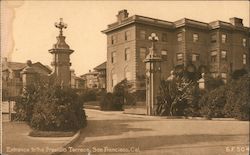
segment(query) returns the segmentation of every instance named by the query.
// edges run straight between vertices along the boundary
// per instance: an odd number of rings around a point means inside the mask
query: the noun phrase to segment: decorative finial
[[[31,60],[27,60],[26,65],[27,63],[27,66],[31,67],[32,63],[32,61]]]
[[[62,32],[63,27],[65,30],[67,28],[67,24],[63,22],[63,18],[60,18],[60,22],[58,24],[56,21],[55,26],[56,28],[60,29],[60,34],[58,35],[63,36],[63,30]]]
[[[201,75],[204,80],[205,77],[205,73],[202,73]]]

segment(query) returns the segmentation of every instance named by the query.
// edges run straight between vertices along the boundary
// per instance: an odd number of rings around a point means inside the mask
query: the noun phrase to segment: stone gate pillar
[[[36,74],[37,74],[33,68],[32,65],[32,63],[29,59],[27,62],[27,66],[21,71],[23,86],[23,88],[27,87],[29,85],[34,84],[35,81],[36,83]]]
[[[161,80],[161,60],[162,62],[161,56],[160,56],[156,53],[155,42],[159,41],[158,40],[158,38],[155,33],[154,34],[153,32],[149,38],[152,42],[152,45],[150,49],[148,50],[150,51],[145,60],[144,61],[146,64],[146,99],[147,115],[156,115],[156,111],[157,105],[156,107],[157,101],[157,97]]]

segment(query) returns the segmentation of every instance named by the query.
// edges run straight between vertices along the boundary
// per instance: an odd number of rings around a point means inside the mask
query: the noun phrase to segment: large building
[[[144,60],[149,51],[149,47],[151,47],[151,43],[148,39],[148,36],[152,33],[156,33],[160,40],[156,44],[157,53],[161,55],[162,59],[161,68],[162,78],[167,78],[172,70],[178,66],[184,66],[193,70],[198,70],[209,73],[213,76],[220,76],[225,79],[228,78],[230,73],[236,70],[241,69],[249,70],[249,39],[250,29],[242,24],[242,19],[234,17],[229,19],[230,22],[219,21],[215,21],[208,23],[193,20],[185,18],[174,22],[166,21],[142,16],[134,15],[129,17],[127,10],[121,10],[118,13],[116,22],[108,25],[108,29],[101,31],[107,35],[107,91],[112,91],[114,86],[125,78],[133,83],[134,87],[134,90],[141,90],[145,89],[145,65]]]

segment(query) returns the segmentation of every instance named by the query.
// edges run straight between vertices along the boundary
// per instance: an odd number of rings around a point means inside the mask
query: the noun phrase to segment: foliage
[[[31,127],[38,130],[55,131],[67,131],[76,130],[86,125],[86,119],[85,112],[83,109],[83,104],[78,96],[75,91],[69,88],[62,88],[53,86],[49,87],[45,87],[29,86],[24,92],[22,96],[16,104],[15,110],[17,111],[18,120],[23,120],[28,122]]]
[[[130,89],[132,85],[131,85],[126,79],[122,81],[115,86],[114,89],[113,93],[104,93],[101,98],[100,104],[101,108],[101,110],[123,110],[123,105],[134,105],[136,102],[136,94],[134,93],[130,93]]]
[[[160,93],[157,99],[157,108],[156,113],[159,115],[172,115],[170,116],[177,115],[184,115],[184,110],[186,109],[188,102],[192,102],[192,97],[190,93],[192,88],[193,90],[194,88],[194,83],[191,81],[183,79],[185,78],[180,78],[178,77],[170,81],[161,81],[160,89]]]
[[[243,67],[243,69],[239,69],[234,71],[231,76],[233,80],[234,79],[237,80],[238,79],[248,73],[247,72]]]
[[[199,104],[202,106],[201,111],[202,115],[208,117],[208,118],[217,117],[224,117],[235,118],[241,120],[249,120],[249,112],[250,108],[249,97],[249,82],[247,78],[246,77],[242,77],[237,80],[233,80],[229,81],[226,85],[223,85],[218,88],[212,90],[212,91],[205,93],[205,94],[201,99]]]
[[[223,109],[226,102],[225,90],[226,90],[224,86],[222,86],[218,88],[213,90],[212,91],[205,94],[201,99],[199,104],[201,105],[201,114],[206,117],[208,118],[219,117],[224,117],[224,114]]]
[[[92,101],[96,101],[97,99],[97,90],[93,89],[87,89],[83,91],[80,93],[80,95],[81,99],[85,102]]]
[[[101,97],[100,104],[101,110],[106,111],[119,111],[123,110],[122,108],[122,104],[120,102],[116,102],[118,101],[114,99],[114,95],[111,93],[104,93]]]
[[[37,102],[38,102],[40,93],[44,88],[44,86],[39,84],[34,84],[26,87],[24,89],[21,96],[17,97],[16,102],[14,109],[16,111],[16,115],[15,120],[21,121],[25,121],[30,122],[30,121],[32,117],[34,107]]]
[[[206,90],[209,91],[213,90],[220,87],[220,86],[224,85],[224,83],[221,77],[217,77],[215,78],[210,76],[206,76],[205,79],[206,82],[205,83]]]
[[[185,116],[189,116],[196,117],[201,116],[200,110],[201,112],[201,106],[199,102],[202,97],[205,93],[203,90],[200,90],[197,84],[194,84],[190,90],[189,95],[189,100],[187,100],[187,105],[185,109],[184,110],[184,114]]]
[[[235,80],[229,83],[227,88],[226,97],[226,104],[224,108],[224,112],[226,117],[230,117],[239,119],[240,120],[249,120],[250,106],[249,98],[250,96],[249,86],[250,88],[249,82],[246,77],[243,77],[238,80]]]

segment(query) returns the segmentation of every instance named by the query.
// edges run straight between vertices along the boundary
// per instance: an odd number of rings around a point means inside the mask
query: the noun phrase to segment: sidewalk
[[[74,139],[76,135],[72,137],[57,137],[53,138],[49,137],[50,138],[40,137],[32,137],[28,136],[28,135],[31,130],[29,126],[26,123],[22,122],[3,122],[3,153],[5,153],[9,155],[25,155],[50,155],[55,152],[61,152],[66,151],[62,148]]]

